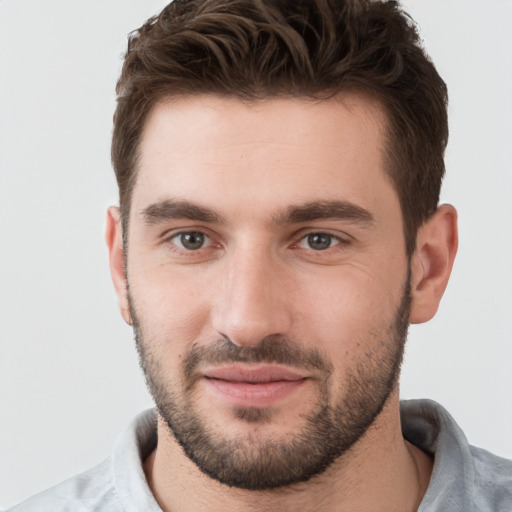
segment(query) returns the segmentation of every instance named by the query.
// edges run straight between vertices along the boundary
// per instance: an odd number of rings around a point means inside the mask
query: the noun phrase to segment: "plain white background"
[[[108,156],[116,81],[127,34],[164,5],[163,0],[91,0],[82,3],[59,0],[0,0],[0,507],[5,507],[95,464],[109,454],[116,437],[137,412],[151,405],[138,367],[130,329],[122,323],[111,286],[103,240],[104,210],[118,198]],[[451,131],[443,200],[457,206],[460,216],[460,249],[451,281],[437,317],[428,324],[411,328],[402,382],[402,397],[428,397],[438,400],[452,412],[472,443],[512,458],[512,338],[510,322],[512,304],[512,0],[481,1],[471,0],[410,0],[405,3],[420,26],[425,45],[449,87]]]

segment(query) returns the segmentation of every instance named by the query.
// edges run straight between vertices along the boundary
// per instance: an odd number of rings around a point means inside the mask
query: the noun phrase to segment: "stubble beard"
[[[358,442],[380,414],[398,381],[407,334],[411,300],[409,275],[402,298],[392,322],[386,330],[386,339],[377,340],[360,358],[357,365],[348,374],[337,402],[332,404],[330,385],[332,366],[316,349],[307,350],[298,343],[280,337],[270,336],[262,340],[257,346],[239,347],[227,339],[216,339],[206,346],[190,347],[181,365],[182,389],[172,389],[157,354],[152,352],[153,340],[146,339],[131,297],[130,302],[135,338],[140,362],[149,389],[161,417],[186,455],[206,475],[226,485],[247,490],[270,490],[306,481],[323,472]],[[234,408],[233,420],[254,424],[254,430],[242,437],[229,438],[214,429],[194,406],[198,365],[208,363],[228,364],[237,362],[253,362],[276,363],[304,369],[314,369],[326,377],[319,383],[318,400],[312,410],[304,417],[302,430],[280,439],[274,439],[261,435],[258,426],[272,421],[272,412],[264,408]]]

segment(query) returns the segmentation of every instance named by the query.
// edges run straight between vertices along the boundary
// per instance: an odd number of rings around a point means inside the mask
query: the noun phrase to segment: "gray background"
[[[118,433],[139,410],[150,406],[133,348],[131,330],[122,323],[111,286],[103,237],[105,207],[116,202],[116,189],[108,157],[115,86],[127,33],[165,5],[157,0],[90,0],[86,2],[55,0],[2,0],[0,8],[0,507],[5,507],[94,464],[108,455]],[[402,384],[402,397],[432,397],[446,406],[464,428],[471,442],[512,458],[512,341],[510,322],[512,304],[512,0],[409,0],[406,4],[421,27],[425,45],[450,89],[451,138],[447,156],[448,173],[442,199],[457,206],[460,216],[460,249],[453,276],[437,317],[428,324],[411,328]]]

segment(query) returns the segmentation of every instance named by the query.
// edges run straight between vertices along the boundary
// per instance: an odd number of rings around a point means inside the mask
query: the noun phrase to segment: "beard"
[[[257,346],[241,347],[226,338],[217,339],[204,346],[190,346],[180,366],[180,387],[170,384],[167,369],[162,366],[160,356],[152,349],[154,340],[148,339],[137,316],[133,299],[129,297],[137,350],[148,388],[155,402],[159,414],[186,455],[205,474],[223,484],[247,490],[270,490],[306,481],[322,473],[360,440],[379,415],[398,382],[407,334],[411,301],[409,273],[401,301],[390,324],[385,328],[383,338],[374,340],[347,373],[339,398],[333,403],[329,384],[333,371],[333,365],[317,349],[307,349],[299,343],[280,336],[267,336]],[[254,424],[254,430],[243,436],[229,438],[209,423],[208,418],[195,408],[196,384],[201,377],[197,369],[200,364],[275,363],[306,370],[313,369],[321,374],[317,401],[311,411],[303,417],[303,425],[299,432],[289,434],[279,440],[265,435],[257,427],[272,421],[272,411],[267,408],[234,407],[233,414],[236,420]]]

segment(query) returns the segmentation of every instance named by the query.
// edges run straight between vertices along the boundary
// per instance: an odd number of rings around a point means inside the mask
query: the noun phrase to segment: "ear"
[[[122,238],[122,228],[120,210],[116,207],[112,206],[107,209],[105,237],[109,253],[110,272],[117,296],[121,314],[127,324],[132,325],[132,320],[130,312],[125,267],[125,261]]]
[[[450,205],[441,205],[436,212],[418,231],[416,249],[412,257],[412,280],[411,285],[412,301],[410,317],[410,323],[422,323],[431,319],[436,313],[450,276],[458,245],[457,213],[454,207]]]

